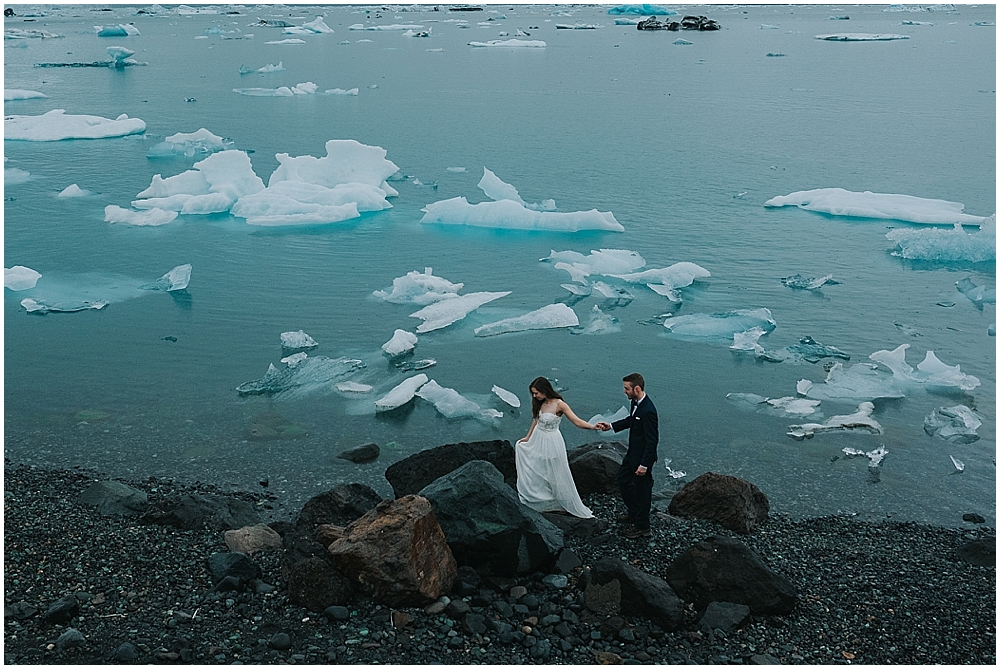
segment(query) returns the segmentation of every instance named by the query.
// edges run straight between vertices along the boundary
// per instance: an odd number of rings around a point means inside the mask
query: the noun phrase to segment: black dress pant
[[[647,470],[644,476],[636,475],[635,470],[637,466],[627,466],[623,464],[620,468],[618,474],[618,482],[621,495],[626,507],[628,515],[633,519],[633,524],[639,529],[649,529],[650,523],[651,496],[653,484],[652,469]]]

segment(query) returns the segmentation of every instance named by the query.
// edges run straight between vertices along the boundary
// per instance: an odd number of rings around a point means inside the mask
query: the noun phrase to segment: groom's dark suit
[[[650,518],[651,496],[653,484],[652,469],[657,457],[658,433],[658,417],[656,409],[647,394],[637,405],[633,400],[631,416],[612,423],[612,428],[616,433],[629,428],[629,438],[628,449],[618,473],[619,487],[629,515],[637,529],[645,530],[650,528]],[[636,475],[636,469],[641,465],[647,469],[643,476]]]

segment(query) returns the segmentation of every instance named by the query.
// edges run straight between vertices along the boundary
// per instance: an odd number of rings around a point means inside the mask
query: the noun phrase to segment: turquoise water
[[[902,222],[838,217],[761,205],[771,197],[824,186],[961,201],[967,213],[986,216],[996,211],[995,34],[995,7],[960,6],[955,12],[885,12],[883,7],[700,7],[724,29],[714,33],[647,33],[619,25],[599,7],[501,6],[479,13],[387,11],[377,20],[352,7],[217,8],[234,15],[135,15],[133,8],[16,6],[6,28],[39,28],[64,35],[63,39],[4,40],[4,87],[41,91],[48,98],[5,102],[5,113],[35,115],[54,109],[113,118],[124,112],[147,122],[146,134],[117,139],[3,143],[7,167],[28,170],[31,180],[4,188],[4,264],[31,266],[47,280],[106,293],[148,282],[184,262],[194,267],[187,295],[153,293],[86,313],[30,315],[18,304],[27,293],[4,291],[5,455],[15,461],[93,467],[117,476],[171,476],[248,487],[265,478],[287,507],[340,482],[362,481],[389,495],[384,467],[420,449],[460,441],[521,438],[529,427],[527,383],[540,374],[552,377],[583,418],[622,406],[621,376],[640,370],[661,415],[661,455],[690,479],[708,470],[743,476],[767,493],[774,511],[803,516],[838,512],[955,525],[971,510],[995,520],[995,338],[995,304],[979,310],[954,287],[963,277],[995,288],[995,263],[928,263],[893,258],[885,233]],[[863,362],[871,352],[911,343],[908,360],[914,367],[928,350],[983,382],[968,395],[912,391],[903,399],[875,402],[884,434],[824,434],[800,443],[785,436],[788,425],[804,421],[747,412],[725,399],[731,392],[793,396],[798,379],[824,380],[823,363],[765,363],[721,345],[671,339],[662,327],[639,322],[672,310],[667,299],[636,285],[632,303],[609,312],[620,320],[620,332],[597,336],[545,330],[478,339],[474,327],[567,299],[567,274],[539,261],[551,250],[631,249],[652,268],[689,260],[711,271],[711,278],[684,289],[680,315],[767,306],[778,326],[760,341],[770,351],[810,336]],[[280,154],[322,156],[328,139],[351,139],[382,147],[404,175],[391,209],[337,225],[256,229],[229,215],[183,216],[160,228],[138,228],[104,223],[104,206],[126,206],[153,178],[189,170],[194,159],[146,159],[147,150],[166,136],[204,127],[235,142],[266,182]],[[416,357],[437,359],[427,376],[485,406],[506,410],[497,423],[445,418],[425,401],[385,416],[375,414],[372,401],[404,378],[378,350],[397,328],[415,331],[414,306],[387,303],[372,296],[398,276],[427,267],[468,291],[513,291],[447,329],[420,335]],[[544,233],[420,225],[423,205],[454,196],[485,200],[476,187],[485,165],[530,201],[554,198],[560,211],[611,210],[626,232]],[[280,363],[280,332],[303,329],[321,344],[314,355],[358,357],[369,364],[359,381],[377,386],[367,399],[328,390],[241,399],[234,389]],[[923,420],[935,407],[970,405],[984,418],[977,443],[957,445],[924,434]],[[260,16],[302,24],[319,14],[335,33],[302,37],[304,45],[265,45],[284,36],[279,29],[249,26]],[[34,68],[36,62],[100,61],[108,45],[127,45],[147,66],[122,69]],[[359,96],[244,97],[232,88],[292,86],[309,80],[323,89],[359,87]],[[467,45],[521,29],[548,43],[545,49],[475,49]],[[306,434],[294,438],[257,440],[264,413],[277,413]],[[813,39],[831,32],[903,33],[906,41],[839,43]],[[398,31],[350,31],[357,24],[419,23],[432,28],[431,38],[406,38]],[[842,448],[872,449],[887,448],[879,483],[869,481],[865,458],[846,459]],[[373,440],[383,448],[378,461],[359,466],[334,457],[341,451]],[[811,277],[831,274],[838,283],[815,291],[790,290],[779,280],[796,273]],[[92,26],[134,22],[139,36],[98,39]],[[489,393],[493,384],[517,392],[525,406],[513,413]],[[194,39],[213,26],[254,34],[252,40]],[[282,61],[284,72],[240,76],[239,69]],[[857,402],[824,403],[824,417],[854,412]],[[74,182],[95,194],[66,200],[55,195]],[[584,324],[597,299],[590,297],[571,304]],[[555,23],[601,23],[598,30],[556,30]],[[596,438],[567,425],[570,447]],[[660,470],[656,488],[679,487]],[[966,463],[957,475],[949,454]]]

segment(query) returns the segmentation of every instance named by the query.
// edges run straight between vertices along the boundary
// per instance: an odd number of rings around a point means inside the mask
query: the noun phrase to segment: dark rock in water
[[[704,612],[700,620],[701,630],[705,633],[718,629],[728,633],[741,627],[749,621],[751,615],[749,607],[743,604],[736,604],[728,602],[711,602]]]
[[[5,604],[4,618],[13,618],[17,620],[24,620],[38,613],[38,608],[26,602],[22,601],[15,604]]]
[[[595,493],[618,495],[617,473],[627,449],[624,443],[613,441],[587,444],[568,452],[569,466],[579,494],[583,497]]]
[[[242,583],[261,577],[261,568],[249,558],[246,554],[235,552],[226,553],[221,552],[212,554],[207,560],[207,565],[210,573],[216,582],[229,576],[235,577]]]
[[[424,450],[408,457],[392,465],[386,470],[385,475],[397,498],[410,494],[416,494],[426,486],[440,477],[474,460],[483,460],[489,462],[501,473],[506,484],[515,489],[517,479],[513,448],[508,440],[495,440],[466,443],[451,444]]]
[[[124,642],[118,648],[111,657],[111,661],[117,664],[125,663],[135,661],[139,656],[138,650],[132,643]]]
[[[149,503],[148,496],[145,492],[135,489],[116,481],[98,481],[93,484],[78,497],[78,502],[95,506],[101,515],[134,515],[143,513],[148,509]]]
[[[358,447],[341,452],[337,457],[343,459],[356,463],[364,463],[373,461],[378,458],[380,451],[379,446],[374,443],[369,443]]]
[[[575,552],[570,549],[564,549],[559,554],[553,567],[553,571],[564,574],[570,573],[575,568],[582,566],[582,562]]]
[[[50,605],[43,615],[44,622],[51,624],[66,624],[79,614],[80,605],[78,599],[73,595],[66,595]]]
[[[516,492],[506,484],[500,471],[488,462],[478,460],[469,463],[436,480],[419,492],[429,500],[457,562],[491,574],[510,575],[534,572],[551,564],[563,544],[563,533],[539,513],[520,503]]]
[[[614,581],[619,584],[618,590],[620,598],[619,609],[623,615],[647,618],[666,630],[677,630],[682,624],[683,603],[667,583],[658,577],[646,573],[619,559],[608,557],[600,560],[592,568],[587,593],[592,587],[599,589]]]
[[[542,515],[554,525],[561,529],[566,537],[576,536],[577,537],[589,537],[602,533],[607,527],[607,522],[602,519],[596,517],[588,518],[580,518],[569,514],[556,512],[543,512]]]
[[[349,619],[350,615],[350,611],[347,607],[339,605],[333,605],[335,606],[330,606],[323,610],[323,615],[329,620],[343,621]]]
[[[253,505],[243,500],[219,495],[188,494],[169,498],[151,508],[141,519],[155,524],[172,526],[182,529],[206,529],[221,531],[241,528],[248,525],[256,525],[262,521]]]
[[[755,615],[785,615],[793,610],[797,601],[797,591],[788,579],[772,571],[753,551],[740,541],[728,537],[710,536],[687,550],[666,568],[666,579],[675,592],[686,601],[693,602],[698,610],[703,610],[713,601],[746,604]]]
[[[994,536],[985,538],[972,540],[964,544],[957,549],[957,557],[962,560],[971,564],[981,566],[996,566],[996,541]]]
[[[58,651],[63,651],[69,648],[73,648],[83,646],[86,642],[84,635],[79,631],[73,628],[68,628],[56,639],[56,647]]]
[[[330,490],[315,496],[307,501],[295,519],[295,526],[311,531],[321,524],[345,526],[364,515],[382,501],[381,496],[370,487],[359,483],[339,484]]]
[[[352,580],[339,569],[325,560],[318,557],[310,557],[288,566],[286,578],[289,600],[294,604],[315,612],[325,612],[334,609],[348,611],[342,605],[349,602],[354,595],[355,590]]]
[[[977,513],[967,513],[962,516],[963,521],[979,524],[985,523],[985,518]]]
[[[11,17],[15,16],[15,13],[13,9],[9,7],[8,7],[4,9],[4,16],[7,17]]]
[[[728,529],[739,533],[748,534],[759,524],[767,520],[769,509],[768,498],[753,484],[737,477],[710,472],[706,472],[689,483],[673,496],[669,506],[669,513],[674,516],[685,518],[698,518],[716,521]]]
[[[292,641],[290,636],[286,633],[282,632],[278,632],[272,636],[268,643],[271,648],[281,651],[290,649],[292,646]]]

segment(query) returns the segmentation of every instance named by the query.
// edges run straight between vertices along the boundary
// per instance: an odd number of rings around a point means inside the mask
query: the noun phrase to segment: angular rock
[[[969,541],[961,546],[957,550],[957,557],[962,560],[971,564],[981,566],[996,566],[996,541],[994,536]]]
[[[230,530],[225,532],[224,539],[227,546],[230,550],[237,553],[252,554],[257,552],[280,549],[283,547],[281,536],[267,525],[259,524],[241,528],[237,530]]]
[[[359,483],[339,484],[330,490],[315,496],[307,501],[295,519],[295,525],[312,531],[317,525],[326,524],[345,526],[372,510],[382,499],[378,493],[368,486]]]
[[[768,519],[769,503],[767,497],[753,484],[737,477],[710,472],[706,472],[689,483],[673,496],[669,506],[670,515],[685,518],[695,518],[712,520],[735,532],[748,534],[758,525]]]
[[[22,601],[14,604],[9,604],[5,603],[4,618],[13,618],[19,620],[24,620],[38,613],[38,608],[26,602]]]
[[[568,548],[561,550],[553,567],[553,571],[562,574],[567,574],[576,568],[582,566],[582,561],[573,550]]]
[[[267,644],[272,648],[281,651],[290,649],[292,646],[292,641],[290,636],[286,633],[282,632],[278,632],[273,635]]]
[[[140,656],[135,646],[129,642],[123,642],[118,648],[111,657],[112,662],[118,664],[127,663],[135,660]]]
[[[325,548],[335,541],[341,538],[345,535],[345,527],[329,524],[321,524],[316,529],[313,535],[313,539]]]
[[[420,492],[429,500],[458,563],[470,566],[481,572],[502,575],[529,573],[550,567],[563,544],[563,532],[539,513],[521,504],[515,491],[506,484],[502,473],[489,462],[478,460],[464,465],[434,481]]]
[[[728,602],[711,602],[704,612],[700,620],[701,631],[706,632],[718,629],[728,633],[741,627],[749,621],[751,615],[749,607],[743,604],[736,604]]]
[[[147,493],[136,489],[116,481],[99,481],[94,483],[78,496],[78,502],[95,506],[101,515],[136,515],[144,513],[150,507]]]
[[[242,584],[261,577],[261,568],[244,553],[234,552],[225,553],[219,552],[210,556],[207,560],[208,569],[214,581],[218,582],[227,577],[236,577]]]
[[[595,517],[589,518],[581,518],[564,513],[552,512],[542,512],[544,518],[563,531],[564,537],[591,537],[601,533],[607,528],[607,522],[603,519]]]
[[[370,443],[355,448],[346,450],[337,455],[337,457],[343,459],[356,463],[364,463],[374,461],[380,454],[380,450],[378,445],[374,443]]]
[[[345,536],[327,547],[334,564],[372,594],[378,602],[391,606],[421,606],[450,591],[457,574],[457,565],[428,499],[414,495],[408,495],[397,500],[384,501],[347,527]]]
[[[622,615],[642,617],[653,621],[665,630],[672,631],[680,628],[682,621],[683,603],[667,583],[658,577],[648,574],[617,558],[607,557],[598,561],[592,568],[587,593],[593,586],[599,588],[617,580],[619,584],[620,602],[619,609]]]
[[[83,646],[86,642],[84,635],[79,631],[71,627],[65,630],[56,640],[56,647],[58,651],[63,651],[69,648],[73,648]]]
[[[797,590],[787,578],[772,571],[753,551],[740,541],[727,537],[711,536],[686,550],[666,568],[666,579],[675,593],[686,601],[693,602],[698,610],[704,610],[712,601],[746,604],[754,615],[785,615],[793,610],[797,601]]]
[[[43,615],[44,622],[51,624],[64,624],[69,622],[79,614],[80,605],[78,600],[74,595],[70,594],[63,597],[50,605]]]
[[[217,531],[236,529],[246,526],[259,524],[261,520],[253,505],[240,499],[219,495],[188,494],[167,499],[157,505],[143,516],[143,520],[156,524],[176,527],[180,529],[207,529]]]
[[[335,620],[342,621],[349,619],[350,615],[350,611],[347,607],[340,605],[332,605],[323,610],[323,614],[328,620],[333,621]]]
[[[568,452],[570,469],[578,491],[582,498],[594,493],[618,495],[617,473],[627,449],[623,442],[611,441],[613,442],[597,442],[581,446]]]
[[[982,515],[975,513],[967,513],[962,516],[963,521],[972,523],[976,524],[980,524],[985,523],[985,519]]]
[[[354,597],[355,589],[352,580],[349,576],[326,560],[315,556],[298,561],[288,567],[286,578],[289,601],[310,611],[324,613],[332,608],[342,607]]]
[[[516,472],[513,448],[508,440],[496,440],[451,444],[424,450],[414,454],[392,465],[386,470],[385,475],[397,498],[410,494],[415,494],[437,479],[474,460],[483,460],[489,462],[500,471],[506,484],[513,489],[516,487]]]

